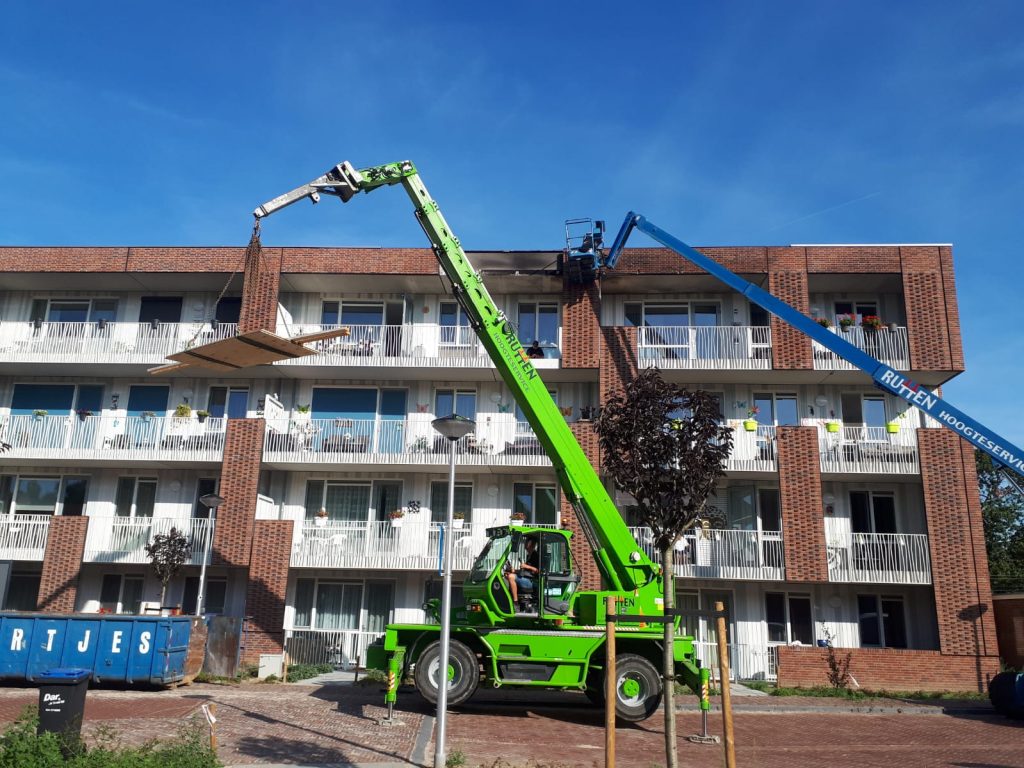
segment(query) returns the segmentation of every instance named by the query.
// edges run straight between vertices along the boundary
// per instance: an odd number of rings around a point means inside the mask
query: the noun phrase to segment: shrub
[[[326,674],[334,671],[334,667],[329,664],[295,664],[289,666],[287,670],[287,682],[296,682],[315,677],[322,674]]]

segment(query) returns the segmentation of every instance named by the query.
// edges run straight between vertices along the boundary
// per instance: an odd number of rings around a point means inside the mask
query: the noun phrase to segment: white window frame
[[[126,519],[133,519],[137,517],[141,517],[145,519],[151,519],[156,516],[157,496],[159,489],[159,483],[158,478],[149,476],[142,476],[122,475],[117,478],[117,486],[115,486],[115,517],[120,517]],[[117,515],[116,511],[117,495],[117,491],[122,480],[131,478],[134,482],[129,515]],[[151,483],[154,485],[153,502],[153,514],[142,516],[137,515],[139,487],[141,483]]]
[[[780,641],[766,640],[769,646],[787,645],[794,642],[790,601],[794,599],[806,599],[810,610],[811,643],[813,646],[816,623],[814,613],[814,602],[810,593],[802,592],[793,592],[782,590],[769,589],[764,591],[765,621],[765,629],[766,637],[768,636],[767,627],[768,622],[766,601],[769,594],[782,595],[784,599],[784,621],[786,640]]]

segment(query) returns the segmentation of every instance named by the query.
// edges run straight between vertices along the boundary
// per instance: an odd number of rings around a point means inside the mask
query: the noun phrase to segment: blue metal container
[[[67,615],[16,613],[0,613],[0,679],[35,681],[41,674],[60,667],[77,667],[89,670],[93,682],[147,683],[165,685],[185,681],[193,619],[186,616],[161,617],[81,614]]]

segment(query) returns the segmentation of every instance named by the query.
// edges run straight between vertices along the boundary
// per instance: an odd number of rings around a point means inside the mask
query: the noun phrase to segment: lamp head
[[[215,509],[224,503],[225,499],[217,494],[213,493],[209,494],[206,494],[200,497],[199,501],[207,507],[213,509]]]
[[[451,441],[457,440],[474,431],[476,424],[474,420],[455,414],[434,419],[431,423],[434,430],[447,439]]]

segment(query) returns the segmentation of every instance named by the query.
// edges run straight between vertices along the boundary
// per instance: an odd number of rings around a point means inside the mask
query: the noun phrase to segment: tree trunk
[[[666,764],[667,768],[678,768],[676,737],[676,723],[674,701],[674,616],[672,621],[667,621],[664,625],[663,686],[663,702],[665,717],[665,734]],[[662,550],[664,596],[664,607],[667,611],[675,607],[674,582],[674,543]]]
[[[159,614],[161,615],[165,604],[165,600],[167,587],[167,582],[161,582],[161,589],[159,610]]]

